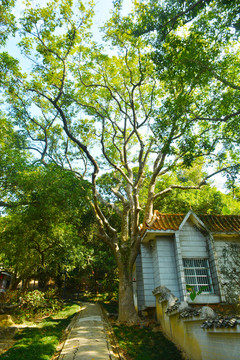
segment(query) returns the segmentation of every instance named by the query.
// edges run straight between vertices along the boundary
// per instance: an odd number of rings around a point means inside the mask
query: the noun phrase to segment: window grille
[[[207,259],[185,259],[187,258],[183,259],[183,263],[185,276],[185,280],[187,285],[192,285],[193,288],[196,292],[200,290],[203,286],[207,286],[207,288],[201,292],[204,293],[212,293],[213,291],[212,281],[211,276],[209,265],[209,263]]]

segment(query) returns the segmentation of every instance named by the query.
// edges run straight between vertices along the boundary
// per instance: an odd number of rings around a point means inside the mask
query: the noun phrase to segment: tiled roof
[[[155,209],[153,217],[150,223],[146,224],[146,225],[145,229],[158,230],[178,230],[180,225],[182,222],[185,216],[184,214],[164,214],[160,213],[157,209],[156,211]]]
[[[239,233],[240,231],[240,216],[238,215],[199,215],[198,217],[200,218],[205,225],[211,232],[215,232],[219,233],[223,232],[224,233]]]
[[[240,325],[240,318],[239,316],[233,317],[232,316],[223,318],[219,317],[217,317],[216,313],[214,319],[209,318],[205,320],[201,326],[201,328],[207,329],[216,328],[231,328],[236,327],[239,323]],[[167,309],[165,313],[170,314],[174,312],[176,313],[179,312],[179,318],[186,319],[186,318],[197,317],[202,315],[202,307],[194,308],[193,308],[189,306],[185,309],[181,311],[182,310],[179,310],[180,303],[179,302],[168,308]]]
[[[238,317],[234,318],[235,317],[229,317],[227,318],[221,318],[213,320],[210,319],[205,321],[202,325],[201,327],[205,329],[214,328],[232,328],[240,324],[240,321]]]
[[[240,215],[196,215],[205,225],[211,232],[216,233],[240,233]],[[143,225],[142,229],[143,231],[148,230],[158,230],[163,231],[170,230],[174,231],[178,230],[186,215],[187,214],[167,214],[161,213],[155,209],[153,217],[150,223]]]

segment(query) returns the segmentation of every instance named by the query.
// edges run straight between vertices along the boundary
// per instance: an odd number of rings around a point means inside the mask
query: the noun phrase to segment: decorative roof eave
[[[165,235],[171,235],[175,234],[178,230],[162,230],[154,229],[156,230],[150,229],[145,229],[141,237],[141,242],[144,243],[149,242],[147,241],[152,240],[153,237]]]

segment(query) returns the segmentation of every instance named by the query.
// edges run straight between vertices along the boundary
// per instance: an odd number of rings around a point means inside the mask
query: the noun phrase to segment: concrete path
[[[83,303],[80,311],[75,317],[70,325],[70,332],[61,352],[59,360],[108,360],[110,359],[115,360],[120,358],[113,353],[109,334],[109,330],[107,322],[99,304]]]

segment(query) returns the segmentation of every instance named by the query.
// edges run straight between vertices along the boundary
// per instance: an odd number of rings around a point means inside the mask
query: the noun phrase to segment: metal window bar
[[[199,291],[203,286],[208,286],[207,289],[203,290],[202,293],[211,293],[213,292],[213,288],[211,276],[208,259],[188,259],[184,258],[183,261],[185,277],[186,284],[191,285],[192,285],[195,291]]]

